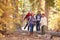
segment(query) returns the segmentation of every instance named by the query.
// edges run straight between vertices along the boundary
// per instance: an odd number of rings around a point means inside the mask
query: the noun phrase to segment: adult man
[[[40,27],[41,15],[40,11],[39,10],[36,16],[36,31],[40,31]]]

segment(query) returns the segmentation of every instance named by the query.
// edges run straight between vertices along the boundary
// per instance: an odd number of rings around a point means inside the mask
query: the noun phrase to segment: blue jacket
[[[41,21],[41,14],[37,14],[36,17],[36,21]]]
[[[29,19],[29,24],[35,24],[36,22],[36,18],[34,16],[30,16]]]

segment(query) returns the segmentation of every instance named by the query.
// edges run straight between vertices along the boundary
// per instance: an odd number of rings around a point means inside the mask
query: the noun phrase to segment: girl
[[[45,14],[42,14],[41,23],[40,21],[41,24],[42,34],[45,34],[45,30],[47,29],[44,28],[47,28],[47,17],[46,19]]]
[[[29,26],[30,30],[28,31],[30,31],[30,35],[34,34],[33,33],[33,30],[34,26],[36,23],[36,19],[33,13],[31,14],[33,15],[29,17]]]

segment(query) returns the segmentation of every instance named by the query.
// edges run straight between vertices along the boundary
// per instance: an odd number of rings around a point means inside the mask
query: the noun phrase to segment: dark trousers
[[[28,21],[27,23],[24,28],[25,29],[28,25],[28,32],[29,30]]]
[[[42,35],[45,34],[45,25],[44,25],[41,27],[42,31]]]
[[[40,21],[37,21],[36,24],[36,31],[40,31]]]

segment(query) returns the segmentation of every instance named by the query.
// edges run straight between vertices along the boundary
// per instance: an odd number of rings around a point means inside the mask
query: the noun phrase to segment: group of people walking
[[[45,14],[43,13],[42,15],[40,11],[38,11],[36,15],[32,12],[30,12],[32,11],[28,12],[24,19],[25,20],[26,19],[27,20],[27,24],[25,25],[24,30],[27,26],[28,28],[29,33],[30,31],[30,35],[34,33],[33,32],[34,26],[36,26],[36,30],[37,32],[41,30],[39,29],[47,26],[47,19]],[[43,33],[43,28],[42,31]]]

